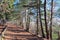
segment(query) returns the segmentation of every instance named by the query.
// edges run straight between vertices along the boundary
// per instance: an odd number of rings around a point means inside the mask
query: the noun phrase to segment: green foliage
[[[58,36],[58,34],[57,33],[53,33],[52,37],[53,35],[53,40],[57,40]]]
[[[12,20],[12,19],[14,20],[17,19],[17,18],[20,19],[19,17],[24,15],[22,14],[21,15],[18,15],[18,14],[20,14],[20,13],[22,10],[26,10],[22,6],[25,4],[27,4],[27,5],[32,1],[34,2],[34,6],[36,4],[36,0],[19,0],[20,1],[19,4],[16,5],[16,7],[15,6],[13,6],[14,1],[15,2],[15,0],[2,0],[1,5],[6,5],[2,3],[5,2],[7,5],[6,7],[5,6],[1,8],[5,8],[3,9],[4,11],[3,10],[1,14],[3,14],[3,17],[8,16],[9,20]],[[32,16],[34,13],[30,13],[29,15],[31,14]],[[4,11],[6,11],[4,15]],[[7,15],[7,14],[9,14]],[[6,10],[5,9],[6,9]],[[6,14],[6,15],[5,15]],[[17,15],[18,15],[18,16]]]
[[[0,5],[2,6],[0,6],[2,10],[0,13],[1,14],[3,18],[3,19],[7,17],[9,20],[10,17],[9,16],[11,13],[13,9],[13,6],[14,0],[2,0],[1,4]],[[2,15],[2,14],[3,14],[4,15]]]
[[[8,4],[9,7],[10,5],[10,8],[13,8],[13,4],[15,0],[4,0],[2,1]]]

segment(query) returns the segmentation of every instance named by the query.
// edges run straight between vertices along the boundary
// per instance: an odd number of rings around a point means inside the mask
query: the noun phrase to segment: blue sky
[[[54,0],[55,6],[54,10],[58,10],[60,7],[60,0]],[[51,0],[47,0],[47,9],[50,9],[51,5],[50,7],[49,2],[51,2]],[[43,4],[44,1],[45,0],[41,0]]]
[[[55,6],[54,10],[57,11],[60,7],[60,0],[54,0]],[[47,9],[50,9],[51,5],[50,7],[49,2],[51,2],[51,0],[47,0]],[[14,4],[20,3],[19,2],[19,0],[15,0]],[[41,0],[43,4],[44,1],[45,0]]]
[[[57,11],[60,7],[60,0],[54,0],[55,5],[54,10]],[[51,0],[47,0],[47,9],[50,9],[51,7],[49,3],[51,2]],[[15,0],[14,4],[20,3],[19,2],[19,0]],[[40,0],[42,1],[43,4],[44,2],[44,0]]]
[[[19,2],[19,0],[15,0],[14,4],[20,3]]]
[[[56,7],[60,7],[60,0],[54,0],[55,4],[56,2]],[[15,0],[14,4],[18,3],[19,1],[20,0]],[[51,0],[47,0],[47,5],[50,1],[51,3]],[[42,0],[42,4],[44,1],[45,0]]]
[[[54,0],[55,5],[54,12],[56,12],[60,7],[60,0]],[[47,9],[50,9],[51,7],[49,3],[50,1],[51,3],[51,0],[47,0]],[[19,0],[15,0],[14,4],[20,3],[19,2]],[[34,10],[31,11],[34,13],[36,13],[36,11]],[[42,1],[43,4],[44,2],[44,0],[40,0]],[[58,14],[58,13],[57,12],[57,14]],[[60,15],[59,14],[59,16],[60,16]]]
[[[60,0],[54,0],[55,5],[54,10],[58,10],[60,7]],[[49,6],[48,5],[48,7],[49,7]]]

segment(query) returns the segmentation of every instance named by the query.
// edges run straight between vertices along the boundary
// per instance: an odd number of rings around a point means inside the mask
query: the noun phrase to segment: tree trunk
[[[38,8],[37,6],[38,9],[37,18],[38,16],[37,20],[40,20],[41,30],[43,39],[44,38],[45,38],[44,32],[42,24],[41,14],[40,9],[40,0],[38,0],[37,2],[38,6],[37,4]]]
[[[28,10],[26,10],[26,31],[29,32],[29,19]]]
[[[60,40],[60,31],[58,31],[58,36],[57,40]]]
[[[38,27],[40,27],[38,26],[39,23],[38,23],[38,18],[39,16],[38,16],[38,12],[37,12],[37,20],[36,20],[36,24],[37,24],[37,31],[36,31],[36,35],[38,35]],[[38,10],[37,10],[38,11]]]
[[[46,14],[46,0],[44,0],[44,12],[45,24],[46,34],[46,38],[49,39],[49,34],[47,24],[47,22],[46,17],[47,19]]]
[[[53,9],[53,0],[51,0],[51,14],[50,25],[50,39],[52,40],[52,21]]]
[[[27,26],[26,31],[29,32],[29,28],[30,22],[30,17],[28,15],[26,26],[26,28]]]

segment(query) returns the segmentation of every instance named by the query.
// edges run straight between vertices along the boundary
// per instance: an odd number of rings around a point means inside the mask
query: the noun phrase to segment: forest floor
[[[1,40],[1,38],[5,40],[10,40],[15,39],[13,40],[17,39],[20,40],[22,38],[24,40],[29,40],[27,39],[34,40],[39,40],[39,39],[43,40],[43,38],[41,36],[40,38],[35,35],[32,34],[32,33],[24,31],[26,30],[24,29],[20,26],[14,25],[16,24],[6,23],[8,24],[4,24],[8,26],[5,28],[5,26],[0,26],[0,40]],[[57,36],[57,34],[55,33],[53,33],[53,40],[56,40]],[[48,40],[46,39],[44,38],[44,40]],[[4,30],[3,31],[3,29],[4,29]],[[5,31],[5,29],[6,29],[6,30]],[[1,34],[2,34],[2,35],[1,36]],[[2,36],[4,37],[1,37]]]
[[[7,25],[3,32],[1,31],[3,30],[0,30],[0,32],[2,32],[2,39],[5,40],[43,40],[42,37],[39,37],[29,32],[26,32],[25,29],[24,29],[21,27],[10,23],[8,23],[4,25]],[[0,26],[0,29],[2,29],[5,27],[3,26],[4,27]]]

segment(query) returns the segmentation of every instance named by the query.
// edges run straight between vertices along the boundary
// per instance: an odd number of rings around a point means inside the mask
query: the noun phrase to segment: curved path
[[[42,37],[39,37],[30,33],[31,32],[26,32],[23,28],[19,27],[16,25],[9,23],[5,25],[8,25],[4,27],[0,26],[0,33],[1,31],[0,35],[2,32],[3,36],[3,39],[6,40],[43,40]],[[5,30],[2,30],[3,29]]]

